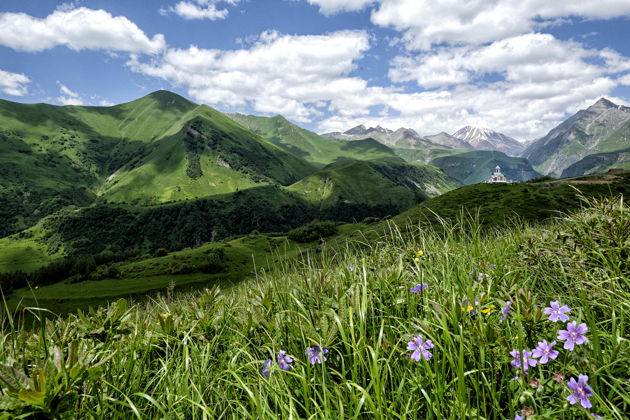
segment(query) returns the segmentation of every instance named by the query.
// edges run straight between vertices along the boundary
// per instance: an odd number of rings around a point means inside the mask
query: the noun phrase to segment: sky
[[[391,128],[408,127],[425,136],[443,131],[451,133],[466,125],[488,127],[523,141],[539,138],[569,116],[605,96],[617,104],[630,105],[630,0],[153,0],[81,0],[70,2],[47,0],[2,0],[0,7],[0,98],[16,102],[106,106],[131,101],[162,88],[223,111],[270,116],[281,114],[298,125],[317,132],[344,131],[359,124]]]

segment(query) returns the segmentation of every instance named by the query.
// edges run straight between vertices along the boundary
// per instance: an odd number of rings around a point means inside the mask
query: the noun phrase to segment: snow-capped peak
[[[467,126],[452,134],[453,136],[461,139],[472,145],[475,149],[484,150],[498,150],[510,155],[518,155],[524,148],[523,144],[508,136],[485,127],[479,127]]]

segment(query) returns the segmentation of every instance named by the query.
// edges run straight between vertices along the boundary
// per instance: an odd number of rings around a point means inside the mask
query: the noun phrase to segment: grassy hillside
[[[262,184],[290,184],[315,170],[307,162],[286,152],[238,125],[221,113],[202,105],[186,115],[187,121],[176,124],[179,128],[173,135],[161,138],[153,143],[150,151],[140,161],[122,169],[112,176],[103,187],[102,195],[111,201],[154,203],[182,200],[232,192]]]
[[[394,150],[397,155],[406,161],[412,163],[418,163],[427,164],[438,157],[463,153],[470,152],[470,150],[462,149],[454,149],[443,147],[430,147],[428,148],[395,148]]]
[[[397,214],[419,202],[453,189],[460,184],[446,176],[436,168],[425,165],[413,165],[393,160],[373,160],[371,161],[343,161],[331,164],[293,185],[289,189],[317,207],[320,212],[320,218],[330,220],[359,221],[368,216],[380,217]]]
[[[448,155],[444,155],[431,160],[430,164],[441,168],[445,173],[454,178],[467,185],[487,181],[497,165],[501,167],[501,171],[505,174],[508,179],[520,181],[524,181],[542,176],[533,169],[526,159],[520,158],[510,157],[501,152],[495,151],[473,151]]]
[[[616,152],[600,153],[589,155],[568,167],[562,173],[561,177],[574,177],[584,175],[594,174],[607,172],[610,169],[614,168],[630,170],[630,148]]]
[[[395,156],[394,152],[389,148],[373,139],[367,139],[349,142],[331,140],[299,127],[291,123],[282,116],[268,117],[262,117],[239,114],[227,114],[230,118],[287,151],[314,164],[322,166],[344,158],[364,160]]]
[[[562,213],[579,209],[582,202],[580,195],[590,197],[613,196],[619,194],[630,197],[630,171],[622,174],[595,176],[554,181],[512,184],[477,184],[460,188],[423,203],[397,216],[393,220],[400,227],[410,223],[434,225],[439,224],[441,219],[453,224],[463,213],[478,217],[479,225],[494,227],[510,224],[512,220],[517,219],[532,223],[558,216]]]
[[[393,233],[364,244],[349,243],[341,252],[328,252],[326,248],[293,262],[277,263],[251,281],[227,290],[215,288],[192,294],[164,293],[143,304],[121,300],[109,307],[32,324],[24,320],[43,315],[36,307],[3,319],[0,346],[1,411],[4,417],[93,418],[378,418],[514,418],[528,413],[540,418],[588,419],[594,414],[614,420],[624,419],[630,403],[626,382],[630,357],[626,340],[630,302],[627,223],[630,209],[623,201],[592,202],[582,212],[539,227],[525,228],[519,225],[480,236],[473,221],[469,226],[474,234],[414,229],[409,237]],[[543,310],[554,300],[570,308],[569,319],[584,327],[585,342],[569,346],[557,336],[568,324],[552,322]],[[572,392],[566,384],[586,374],[592,391],[589,409],[566,401]],[[558,355],[547,360],[537,357],[528,364],[512,355],[534,350],[543,341],[554,344]]]

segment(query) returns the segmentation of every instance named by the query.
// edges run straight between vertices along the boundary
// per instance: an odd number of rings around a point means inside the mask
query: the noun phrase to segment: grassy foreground
[[[27,325],[20,314],[3,318],[0,345],[0,418],[161,418],[167,419],[244,418],[449,418],[503,419],[521,417],[562,419],[591,418],[591,414],[621,420],[630,409],[628,370],[630,362],[629,326],[630,302],[629,265],[630,232],[627,228],[630,209],[622,200],[591,201],[585,210],[538,227],[516,226],[481,235],[479,223],[466,219],[437,231],[408,229],[405,233],[394,227],[378,241],[349,243],[343,252],[321,251],[307,258],[278,264],[273,271],[259,272],[257,278],[224,292],[216,289],[194,294],[166,294],[149,302],[134,304],[122,300],[106,308]],[[543,310],[556,300],[570,308],[570,320],[587,326],[586,342],[565,350],[557,332],[567,329],[567,322],[551,322]],[[557,357],[546,363],[514,359],[509,352],[534,349],[543,340],[556,342]],[[591,408],[570,404],[570,379],[588,375]],[[322,364],[305,354],[307,346],[328,349]],[[407,350],[410,342],[423,345],[424,353]],[[24,308],[43,319],[44,309]],[[507,316],[501,310],[511,303]],[[529,366],[525,372],[513,365]],[[427,284],[422,292],[414,286]]]

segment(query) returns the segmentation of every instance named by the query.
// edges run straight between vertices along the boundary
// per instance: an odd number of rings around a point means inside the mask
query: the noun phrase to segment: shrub
[[[301,227],[289,231],[288,238],[294,241],[304,243],[313,241],[331,236],[337,233],[338,229],[337,230],[338,222],[322,221],[315,221]]]

